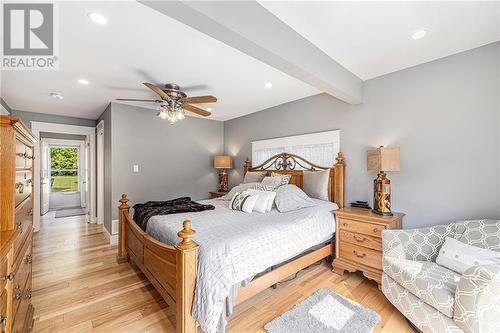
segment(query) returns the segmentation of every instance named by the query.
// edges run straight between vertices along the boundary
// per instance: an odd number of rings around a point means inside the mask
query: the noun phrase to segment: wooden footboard
[[[191,227],[191,222],[187,220],[183,222],[183,229],[177,234],[183,240],[174,247],[159,242],[148,235],[135,223],[129,214],[128,199],[124,193],[120,199],[119,214],[119,238],[117,262],[122,263],[130,260],[139,267],[170,307],[176,308],[176,332],[181,333],[196,332],[196,323],[191,314],[192,305],[196,280],[197,258],[198,245],[190,239],[197,233]]]

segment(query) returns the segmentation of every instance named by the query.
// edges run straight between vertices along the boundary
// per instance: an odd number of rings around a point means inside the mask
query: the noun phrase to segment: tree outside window
[[[51,192],[73,192],[78,191],[78,148],[68,147],[51,147],[50,150],[51,172]]]

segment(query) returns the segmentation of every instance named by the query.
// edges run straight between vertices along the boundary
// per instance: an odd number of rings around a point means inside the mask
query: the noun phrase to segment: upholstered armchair
[[[382,232],[383,248],[383,258],[382,291],[392,304],[419,329],[424,332],[500,332],[500,264],[480,265],[472,267],[460,274],[439,265],[435,262],[445,237],[451,237],[468,244],[500,252],[500,220],[475,220],[457,222],[449,224],[410,230],[386,230]]]

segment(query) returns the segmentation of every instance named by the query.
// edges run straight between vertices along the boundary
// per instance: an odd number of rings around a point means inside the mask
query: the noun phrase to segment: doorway
[[[48,138],[41,138],[41,214],[44,215],[50,210],[56,210],[55,217],[63,217],[79,215],[83,215],[88,213],[87,205],[88,193],[88,151],[84,140],[71,140]]]

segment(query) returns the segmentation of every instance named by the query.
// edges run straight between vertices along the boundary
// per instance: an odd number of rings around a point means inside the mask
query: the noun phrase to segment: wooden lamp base
[[[228,192],[228,175],[225,169],[221,169],[221,171],[219,174],[219,187],[218,191],[221,192]]]
[[[374,201],[373,203],[374,207],[372,211],[373,213],[384,216],[392,216],[393,214],[391,211],[391,182],[386,176],[385,172],[380,171],[374,181]]]

